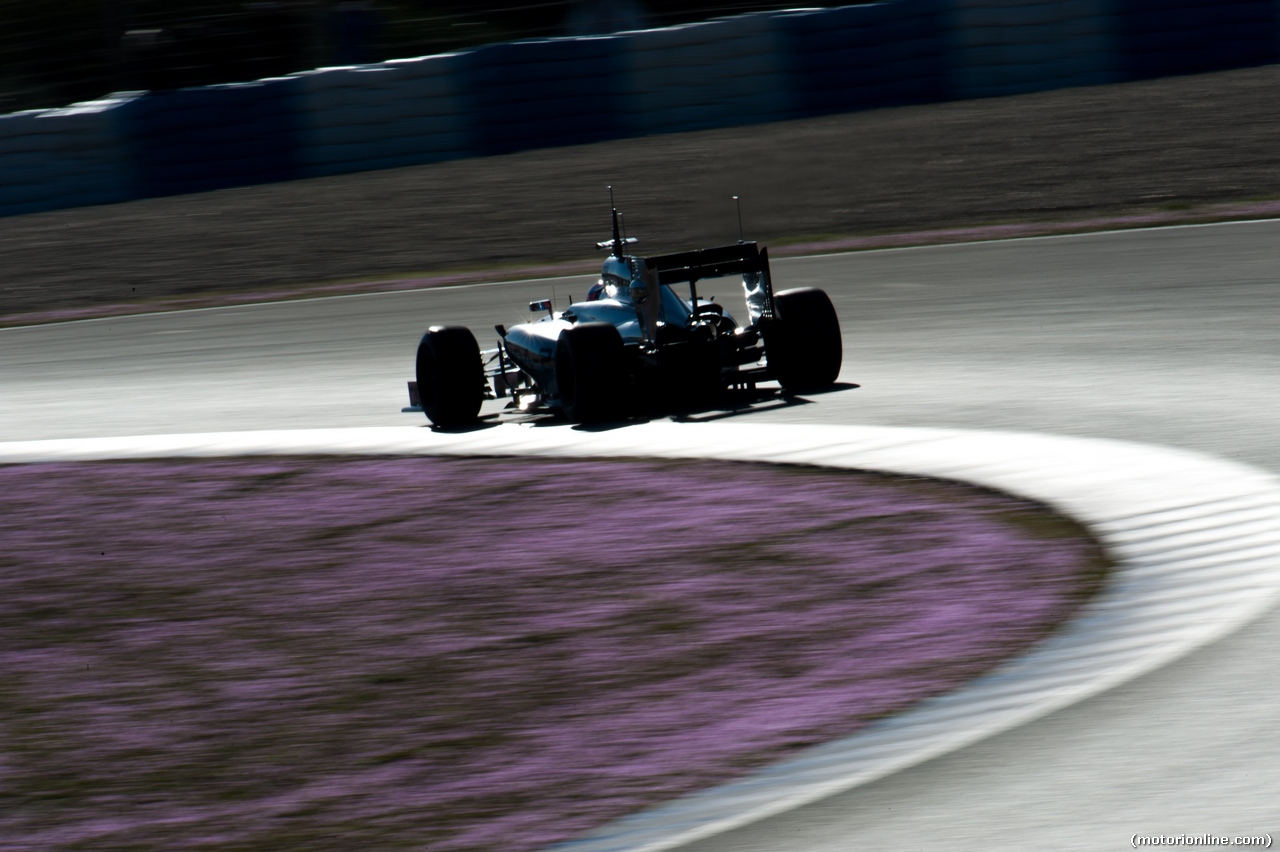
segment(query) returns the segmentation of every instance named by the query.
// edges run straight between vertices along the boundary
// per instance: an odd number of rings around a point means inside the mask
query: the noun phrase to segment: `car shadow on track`
[[[779,389],[762,389],[734,392],[719,405],[675,411],[651,411],[622,420],[574,425],[569,427],[576,431],[595,433],[612,431],[650,422],[656,419],[668,419],[674,422],[698,423],[715,421],[763,412],[813,404],[814,400],[807,398],[860,388],[859,384],[840,382],[829,387],[802,395],[789,393]],[[526,412],[505,410],[481,415],[477,422],[464,427],[444,428],[430,424],[424,424],[430,431],[451,434],[461,434],[491,429],[504,423],[515,423],[536,428],[566,426],[565,418],[555,413],[546,411]]]
[[[811,404],[815,402],[807,397],[827,394],[845,390],[858,389],[860,385],[853,383],[838,383],[830,387],[805,395],[792,394],[778,389],[747,391],[735,393],[719,405],[696,409],[667,412],[663,415],[674,422],[701,423],[710,422],[763,412]],[[603,432],[651,421],[654,416],[644,416],[616,422],[574,425],[573,429],[586,432]]]
[[[757,391],[748,399],[737,399],[736,404],[724,405],[693,412],[683,412],[672,415],[671,419],[678,422],[711,422],[761,412],[812,404],[813,400],[806,397],[823,395],[839,391],[859,388],[860,385],[853,383],[838,383],[827,388],[802,395],[781,390]]]
[[[502,420],[498,413],[480,415],[477,422],[465,426],[445,428],[428,422],[422,426],[434,432],[449,434],[463,434],[491,429],[501,425]]]

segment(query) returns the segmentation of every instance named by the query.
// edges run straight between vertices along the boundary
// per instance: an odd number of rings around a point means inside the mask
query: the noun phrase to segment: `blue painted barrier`
[[[462,55],[459,66],[469,106],[476,153],[490,155],[535,148],[590,143],[619,136],[616,38],[607,37],[585,37],[489,45]]]
[[[805,116],[942,100],[946,92],[943,3],[932,0],[903,0],[823,11],[806,11],[778,15],[777,23],[785,38],[787,63],[792,82],[796,112]]]
[[[125,115],[132,158],[135,167],[137,192],[140,197],[164,196],[293,179],[301,175],[296,162],[297,145],[292,98],[298,84],[296,79],[286,78],[251,83],[186,89],[151,94],[127,104]]]
[[[950,38],[951,95],[960,98],[1005,95],[1071,86],[1114,82],[1119,76],[1108,13],[1108,0],[954,0],[951,15]]]
[[[429,163],[472,155],[474,147],[466,104],[458,83],[458,56],[447,55],[345,68],[324,69],[299,75],[299,87],[294,101],[298,139],[298,166],[305,177]]]
[[[703,129],[957,98],[980,97],[1263,64],[1280,60],[1280,0],[888,0],[854,7],[758,13],[669,28],[595,37],[534,40],[492,45],[467,52],[313,71],[251,83],[124,96],[69,108],[0,116],[0,215],[199,191],[650,134]]]
[[[1274,0],[1218,0],[1212,3],[1201,0],[1112,0],[1119,54],[1122,58],[1124,79],[1135,79],[1203,72],[1270,63],[1280,59],[1280,9]]]
[[[643,31],[619,37],[622,42],[620,99],[624,129],[631,135],[688,131],[769,121],[793,116],[787,73],[775,15],[755,14],[664,29]]]
[[[134,197],[129,161],[124,151],[119,114],[130,98],[121,97],[80,104],[72,108],[30,111],[0,116],[0,215],[13,215],[68,207],[124,201]]]

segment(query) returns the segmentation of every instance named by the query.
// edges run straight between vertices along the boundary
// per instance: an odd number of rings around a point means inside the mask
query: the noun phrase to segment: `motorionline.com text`
[[[1262,835],[1221,836],[1209,834],[1147,835],[1135,834],[1131,836],[1131,845],[1135,848],[1146,846],[1255,846],[1270,849],[1272,842],[1271,834],[1267,833]]]

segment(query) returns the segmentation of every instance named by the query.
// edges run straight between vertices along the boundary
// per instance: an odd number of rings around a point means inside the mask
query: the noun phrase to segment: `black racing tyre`
[[[626,382],[623,341],[618,331],[611,323],[590,322],[575,325],[563,331],[558,340],[555,355],[555,374],[560,404],[567,418],[572,422],[589,423],[616,419],[621,415],[623,398],[622,389]]]
[[[797,288],[774,294],[774,319],[763,328],[767,362],[784,389],[790,392],[814,391],[828,387],[836,381],[842,365],[842,338],[837,315],[828,295],[818,288]]]
[[[476,421],[484,397],[484,373],[479,347],[473,334],[466,327],[434,326],[425,333],[418,347],[416,359],[416,377],[419,397],[425,414],[434,425],[443,428],[467,427]]]

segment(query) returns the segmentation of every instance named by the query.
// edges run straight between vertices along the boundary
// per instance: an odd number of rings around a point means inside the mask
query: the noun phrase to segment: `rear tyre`
[[[484,374],[479,348],[474,335],[465,327],[430,327],[421,340],[416,355],[416,377],[419,396],[426,417],[435,425],[442,428],[456,428],[468,426],[476,421],[484,396]]]
[[[560,405],[569,421],[580,423],[600,422],[620,418],[622,410],[622,387],[627,380],[624,364],[624,347],[620,334],[612,324],[601,322],[576,324],[561,333],[555,351],[555,374]]]
[[[801,392],[819,390],[833,385],[839,374],[842,362],[842,338],[837,315],[827,293],[817,288],[798,288],[774,294],[774,319],[765,326],[764,333],[767,362],[784,389],[790,392]]]

